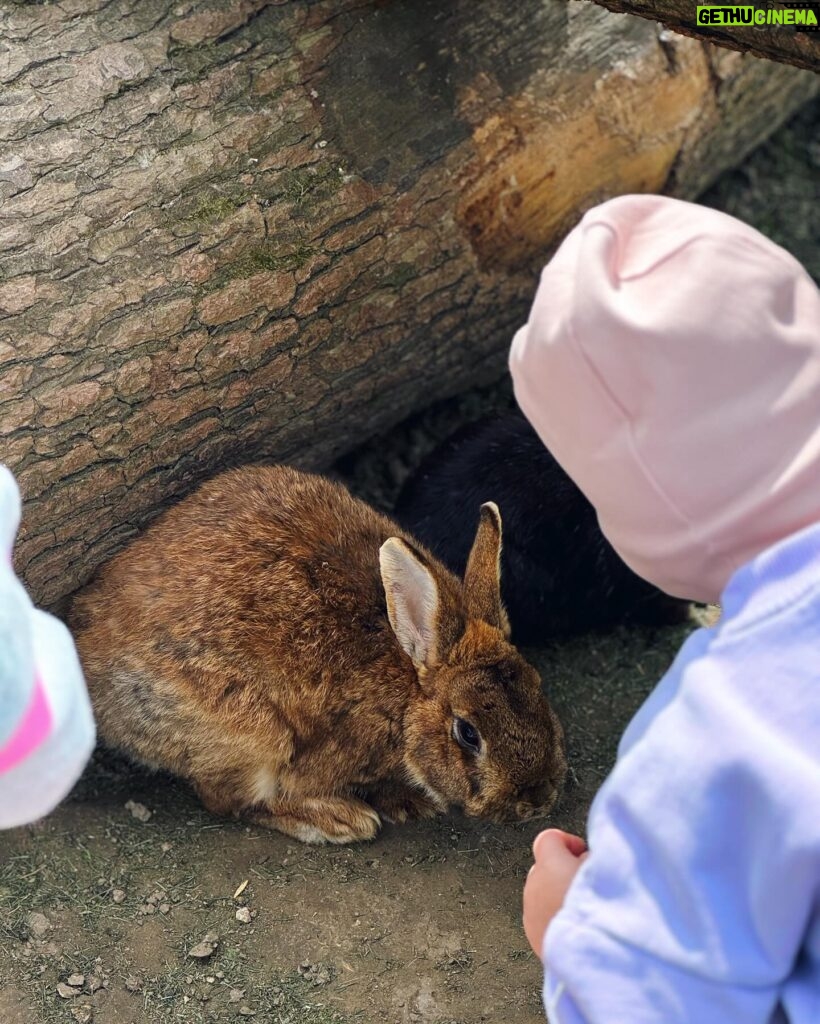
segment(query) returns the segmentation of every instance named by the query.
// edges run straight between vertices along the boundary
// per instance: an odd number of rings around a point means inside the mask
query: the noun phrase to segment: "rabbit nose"
[[[516,807],[516,813],[519,818],[525,820],[543,813],[551,808],[557,799],[558,793],[557,787],[552,784],[546,784],[533,787],[521,792]]]

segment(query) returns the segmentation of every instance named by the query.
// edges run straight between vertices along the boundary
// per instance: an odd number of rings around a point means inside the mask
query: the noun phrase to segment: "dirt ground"
[[[519,924],[520,891],[528,864],[528,847],[539,825],[500,827],[455,818],[386,829],[372,844],[350,848],[318,848],[299,845],[281,835],[209,817],[184,787],[99,757],[69,802],[42,824],[3,837],[0,888],[3,951],[0,957],[0,1019],[6,1024],[42,1024],[54,1021],[142,1022],[230,1020],[244,1013],[265,1022],[319,1024],[434,1021],[470,1024],[477,1021],[534,1023],[541,1020],[538,966],[526,948]],[[560,825],[582,831],[588,802],[612,761],[615,739],[680,642],[680,630],[658,634],[635,632],[580,640],[563,648],[536,654],[547,687],[569,731],[571,761],[577,776],[554,819]],[[82,994],[61,999],[56,986],[79,973],[85,977]],[[220,942],[210,957],[198,960],[188,954],[211,931]],[[138,821],[125,804],[132,800],[152,811],[149,821]],[[250,922],[236,920],[239,908],[250,909]],[[108,985],[92,995],[93,977]]]
[[[43,823],[0,836],[0,1024],[134,1024],[250,1020],[272,1024],[462,1024],[542,1021],[539,966],[528,950],[520,927],[520,898],[531,842],[541,823],[502,827],[455,818],[385,829],[371,845],[348,848],[304,847],[283,836],[208,817],[185,787],[169,779],[141,773],[100,752],[68,802]],[[582,833],[589,802],[609,769],[623,728],[678,649],[688,629],[622,630],[530,653],[565,724],[574,778],[551,821]],[[820,149],[820,108],[815,104],[704,199],[740,215],[788,246],[820,277],[816,191]],[[416,417],[344,460],[337,470],[366,498],[388,509],[404,475],[436,441],[461,421],[510,401],[503,385],[451,400]]]

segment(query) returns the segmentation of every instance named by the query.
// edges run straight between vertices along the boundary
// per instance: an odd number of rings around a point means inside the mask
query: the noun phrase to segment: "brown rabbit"
[[[562,729],[541,691],[538,674],[509,643],[499,584],[501,521],[495,505],[484,505],[463,584],[395,524],[331,481],[283,466],[236,469],[217,477],[168,512],[107,565],[73,604],[72,624],[104,741],[141,762],[190,779],[205,805],[216,814],[237,814],[305,841],[342,843],[373,838],[383,817],[395,821],[442,812],[454,804],[474,816],[527,818],[550,808],[565,775]]]

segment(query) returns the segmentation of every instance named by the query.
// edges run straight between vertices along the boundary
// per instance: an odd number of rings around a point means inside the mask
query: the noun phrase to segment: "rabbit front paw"
[[[422,791],[406,786],[395,785],[378,788],[368,795],[368,800],[383,818],[395,824],[400,824],[411,820],[435,817],[446,809]]]
[[[318,844],[328,843],[339,844],[372,840],[378,832],[381,822],[378,813],[366,803],[355,798],[328,797],[294,798],[272,802],[263,810],[258,810],[251,815],[251,820],[262,826],[276,829],[305,843]]]

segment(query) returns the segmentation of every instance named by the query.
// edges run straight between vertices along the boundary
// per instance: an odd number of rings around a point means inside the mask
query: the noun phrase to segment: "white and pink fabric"
[[[67,628],[53,616],[35,608],[13,571],[11,554],[20,519],[20,497],[14,478],[8,469],[0,464],[0,828],[15,827],[44,817],[65,797],[79,777],[94,747],[95,733],[92,712],[75,648]]]

